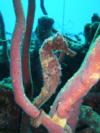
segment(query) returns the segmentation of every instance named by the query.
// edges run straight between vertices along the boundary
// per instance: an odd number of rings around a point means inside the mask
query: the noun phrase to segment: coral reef
[[[100,131],[100,115],[98,113],[94,112],[92,108],[88,106],[82,105],[80,108],[80,114],[79,118],[80,116],[79,123],[82,123],[81,126],[84,125],[88,126],[89,130],[91,131],[91,130],[95,133],[99,133]]]
[[[0,90],[0,133],[6,132],[8,133],[8,132],[12,133],[15,132],[16,129],[16,133],[19,132],[19,128],[20,126],[19,122],[20,114],[21,110],[19,108],[16,104],[14,100],[13,92],[10,90],[3,88],[1,89]]]
[[[87,94],[91,89],[100,79],[100,41],[99,30],[100,28],[97,22],[94,22],[95,17],[99,17],[95,15],[92,18],[93,22],[91,27],[85,27],[85,31],[86,43],[89,43],[90,47],[88,53],[86,48],[85,54],[87,52],[84,60],[82,64],[78,70],[70,79],[66,79],[65,84],[61,87],[59,92],[55,99],[53,100],[54,102],[50,108],[49,115],[43,110],[41,106],[45,104],[50,98],[56,92],[57,88],[61,81],[61,68],[60,64],[62,65],[65,56],[73,58],[73,57],[77,57],[77,53],[70,49],[70,44],[69,40],[65,39],[62,35],[58,33],[54,35],[52,33],[52,26],[54,22],[53,19],[49,19],[48,17],[44,17],[38,21],[39,24],[35,32],[41,43],[38,47],[39,54],[39,58],[41,63],[41,70],[43,78],[43,85],[41,88],[40,94],[34,98],[33,96],[37,88],[34,87],[34,83],[32,83],[30,65],[30,59],[31,59],[29,51],[32,31],[32,27],[34,22],[35,12],[35,0],[28,0],[28,11],[26,20],[24,14],[22,5],[21,0],[13,0],[13,4],[16,18],[16,22],[13,34],[11,45],[11,58],[10,62],[11,78],[5,79],[0,84],[0,106],[1,104],[0,111],[0,126],[5,125],[9,127],[14,123],[18,123],[17,127],[14,127],[14,129],[18,128],[18,132],[25,133],[32,132],[42,132],[57,133],[91,132],[100,133],[100,117],[99,113],[95,112],[90,108],[98,102],[96,101],[92,102],[91,107],[82,105],[80,106],[83,101],[91,99],[96,96],[91,93]],[[75,129],[78,121],[79,116],[79,121],[78,125],[82,124],[86,126],[82,131]],[[45,29],[45,25],[49,28],[43,33],[43,29]],[[19,107],[15,104],[13,100],[14,98]],[[91,34],[92,29],[94,32],[93,37]],[[44,14],[47,14],[44,8],[43,10]],[[41,127],[42,124],[42,131],[37,127]],[[10,113],[17,113],[17,116]],[[39,35],[41,31],[43,39],[41,38],[41,34]],[[24,113],[18,108],[20,107],[24,112]],[[44,1],[41,1],[43,5]],[[45,36],[45,32],[47,33],[46,36]],[[83,53],[84,50],[81,48]],[[98,100],[100,100],[99,97],[98,95]],[[88,36],[88,31],[90,34]],[[89,36],[92,38],[90,40]],[[95,130],[95,126],[97,127]],[[7,112],[3,111],[6,110]]]

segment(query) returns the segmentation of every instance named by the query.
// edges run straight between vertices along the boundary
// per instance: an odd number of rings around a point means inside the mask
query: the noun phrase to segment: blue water
[[[46,9],[50,17],[54,18],[55,22],[55,27],[61,32],[78,33],[83,31],[84,25],[88,22],[90,22],[90,19],[93,13],[98,13],[100,16],[100,9],[99,4],[100,6],[100,0],[44,0]],[[14,27],[15,21],[15,17],[12,2],[12,0],[0,0],[0,10],[2,13],[4,18],[6,29],[7,32],[11,32],[12,34]],[[36,0],[36,7],[35,22],[34,27],[36,27],[37,19],[41,16],[43,15],[40,8],[40,0]],[[27,0],[22,0],[25,13],[26,15],[27,11]]]

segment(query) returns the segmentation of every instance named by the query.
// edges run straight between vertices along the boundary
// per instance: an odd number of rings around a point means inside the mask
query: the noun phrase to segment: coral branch
[[[15,29],[12,40],[11,55],[11,70],[12,82],[13,84],[15,97],[16,101],[27,113],[28,114],[32,117],[33,116],[35,117],[39,115],[39,111],[32,105],[31,104],[27,98],[26,97],[24,93],[24,89],[22,81],[22,77],[21,62],[21,57],[20,52],[22,41],[23,36],[24,32],[24,27],[25,29],[24,24],[25,26],[23,11],[22,9],[20,0],[19,1],[15,0],[13,0],[15,12],[16,14],[16,24]]]
[[[29,46],[31,37],[33,22],[34,22],[35,10],[35,0],[27,0],[29,1],[28,4],[28,12],[27,16],[26,29],[23,43],[22,50],[22,68],[23,74],[24,84],[26,89],[26,93],[29,98],[32,97],[32,85],[31,80],[30,67],[30,63],[29,50]]]
[[[73,109],[70,114],[68,119],[68,123],[70,126],[73,132],[75,132],[76,125],[78,121],[78,119],[80,112],[80,105],[82,104],[83,100],[84,99],[80,99],[78,102],[73,105]],[[74,118],[74,119],[73,120],[73,118]]]
[[[31,78],[30,67],[30,62],[29,47],[31,38],[32,28],[34,20],[35,12],[35,0],[28,0],[28,9],[27,18],[26,25],[26,29],[23,42],[22,51],[22,64],[23,78],[23,82],[25,87],[25,91],[28,98],[31,99],[33,95],[33,90]],[[19,132],[23,133],[27,133],[30,126],[29,127],[30,123],[30,117],[26,115],[28,114],[24,113],[23,112],[22,117],[21,127],[20,129],[21,131]]]
[[[40,6],[42,11],[44,15],[48,15],[48,14],[44,6],[44,0],[40,0]]]
[[[91,43],[91,46],[88,52],[82,65],[79,70],[65,85],[62,89],[58,96],[57,97],[55,101],[52,109],[51,110],[50,115],[54,117],[56,113],[59,117],[68,119],[70,116],[71,111],[73,110],[73,106],[83,97],[84,97],[91,88],[100,78],[100,53],[99,55],[100,49],[100,35],[92,45]]]

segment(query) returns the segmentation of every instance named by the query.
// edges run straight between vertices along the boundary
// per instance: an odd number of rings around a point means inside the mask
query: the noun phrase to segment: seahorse
[[[57,57],[54,52],[54,51],[58,50],[63,52],[70,56],[74,56],[76,53],[70,49],[68,48],[68,44],[66,40],[65,40],[63,36],[58,33],[52,37],[49,38],[44,41],[42,46],[41,47],[39,51],[40,58],[43,74],[43,79],[44,85],[41,89],[41,91],[38,97],[35,98],[33,102],[37,107],[39,107],[44,103],[55,93],[56,89],[60,82],[61,73],[61,69],[59,61]]]

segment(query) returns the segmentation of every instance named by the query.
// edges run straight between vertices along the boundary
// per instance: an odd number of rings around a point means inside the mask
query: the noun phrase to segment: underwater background
[[[66,32],[66,31],[70,33],[78,33],[83,31],[83,28],[86,23],[90,22],[91,17],[93,14],[94,13],[98,13],[96,14],[100,15],[100,10],[99,5],[100,1],[98,0],[94,1],[94,0],[75,0],[59,0],[59,2],[58,4],[58,0],[44,0],[47,12],[50,17],[54,18],[55,22],[55,27],[61,31],[62,32]],[[6,28],[7,31],[12,33],[13,31],[15,19],[15,17],[13,9],[12,0],[10,0],[4,1],[0,0],[0,10],[2,13],[3,14]],[[37,0],[36,3],[37,3],[36,6],[35,22],[35,26],[36,28],[37,19],[43,15],[40,8],[40,0]],[[27,11],[27,0],[22,0],[25,13],[26,15]]]
[[[17,61],[14,57],[18,54],[14,55],[13,56],[11,46],[15,37],[13,34],[15,26],[16,20],[13,3],[13,2],[17,0],[0,0],[0,133],[49,133],[49,128],[53,127],[50,125],[45,127],[46,123],[41,125],[41,116],[34,119],[29,117],[30,115],[24,112],[25,110],[17,105],[15,100],[14,89],[13,87],[14,85],[12,77],[12,59],[15,60],[15,72],[21,69],[22,75],[22,81],[25,91],[26,96],[28,97],[32,104],[33,104],[37,107],[41,114],[44,113],[39,110],[44,110],[50,117],[53,112],[52,109],[55,100],[63,87],[67,84],[71,77],[73,78],[75,73],[76,73],[84,62],[85,57],[89,49],[92,54],[91,44],[95,44],[98,37],[100,38],[100,0],[36,0],[35,15],[33,25],[33,27],[30,32],[30,35],[26,35],[26,38],[22,37],[23,41],[19,42],[15,41],[16,45],[15,50],[18,43],[22,44],[27,43],[23,50],[21,45],[20,55],[21,59],[17,59],[24,62],[19,68],[16,67]],[[91,89],[87,88],[87,92],[83,92],[82,97],[80,97],[70,111],[70,118],[68,115],[68,122],[65,126],[66,133],[100,133],[100,73],[96,75],[97,81],[89,88]],[[28,59],[29,66],[29,72],[32,74],[28,85],[24,82],[27,70],[25,62]],[[31,0],[20,0],[22,4],[25,15],[25,19],[27,19],[28,3]],[[100,64],[99,60],[100,54],[98,54],[97,58],[95,58],[94,62],[90,59],[87,64],[91,62],[94,64],[99,63],[96,65]],[[60,99],[66,98],[62,101],[67,101],[67,98],[74,95],[70,91],[69,94]],[[41,1],[44,2],[44,7],[47,13],[46,15],[41,7]],[[80,87],[77,82],[81,79],[75,81],[75,85],[77,89]],[[62,132],[57,132],[56,127],[51,133],[64,133]],[[59,117],[57,117],[55,121],[58,125]],[[89,81],[88,76],[86,76],[85,81]],[[84,71],[88,74],[87,66]],[[99,41],[98,50],[100,49],[100,43]],[[29,58],[26,59],[28,53],[29,54]],[[54,109],[58,107],[58,103],[54,108]],[[16,81],[21,80],[20,75],[18,80]],[[76,89],[75,94],[77,94],[77,90]],[[62,127],[62,120],[60,124]],[[73,81],[72,83],[74,89]],[[27,44],[28,38],[29,40]]]

